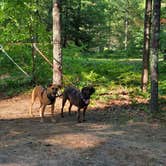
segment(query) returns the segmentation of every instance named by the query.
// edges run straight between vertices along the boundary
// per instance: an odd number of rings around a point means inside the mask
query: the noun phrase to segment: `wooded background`
[[[144,14],[145,6],[143,1],[139,0],[132,1],[128,0],[121,0],[117,1],[105,0],[102,1],[98,0],[93,1],[89,0],[66,0],[61,2],[61,10],[62,44],[64,48],[73,42],[78,46],[82,46],[85,49],[91,49],[95,51],[112,50],[110,51],[121,50],[126,50],[127,54],[133,57],[141,54],[143,45],[143,34]],[[47,44],[52,42],[52,0],[26,0],[22,1],[16,0],[11,1],[9,0],[1,0],[0,5],[1,6],[0,15],[1,27],[0,42],[4,44],[18,43],[20,42],[31,43],[32,39],[38,42]],[[164,29],[164,25],[161,29],[161,51],[165,48],[164,44],[165,36]],[[164,1],[161,10],[161,18],[165,18],[166,13]]]

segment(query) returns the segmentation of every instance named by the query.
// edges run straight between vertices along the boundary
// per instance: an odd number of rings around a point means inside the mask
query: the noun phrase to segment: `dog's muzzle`
[[[51,93],[55,96],[56,96],[57,92],[57,90],[55,90]]]

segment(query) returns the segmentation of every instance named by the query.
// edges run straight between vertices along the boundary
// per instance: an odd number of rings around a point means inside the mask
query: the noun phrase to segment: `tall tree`
[[[78,35],[76,35],[75,39],[75,43],[78,47],[80,45],[79,41],[79,33],[80,29],[79,31],[80,26],[80,22],[81,18],[80,19],[81,13],[81,0],[78,0],[77,14],[75,22],[75,29],[78,34]]]
[[[58,85],[62,85],[62,60],[61,43],[61,35],[60,18],[60,4],[59,0],[53,0],[53,9],[52,13],[53,17],[53,83],[54,83]]]
[[[160,49],[163,54],[163,60],[166,61],[166,2],[162,1],[164,2],[161,2],[161,14],[160,18],[161,16],[160,23],[160,38],[161,36],[160,41]]]
[[[144,40],[143,57],[143,65],[142,70],[141,87],[142,91],[146,91],[147,90],[148,80],[149,63],[150,46],[150,39],[151,23],[152,7],[152,0],[146,0],[145,8],[145,12],[144,27]]]
[[[151,112],[157,112],[158,110],[158,57],[159,43],[160,25],[160,14],[161,0],[154,0],[153,9],[153,14],[152,31],[152,41],[151,58],[151,91],[150,108]]]
[[[126,4],[127,2],[127,6],[125,10],[125,35],[124,44],[125,50],[127,50],[128,42],[128,29],[129,25],[128,12],[129,5],[129,1],[127,0]]]

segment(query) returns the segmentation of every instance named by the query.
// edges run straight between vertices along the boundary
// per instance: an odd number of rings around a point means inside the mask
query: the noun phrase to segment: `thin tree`
[[[53,0],[53,9],[52,13],[53,19],[53,83],[58,85],[62,85],[62,60],[61,43],[61,35],[60,18],[60,1],[58,0]]]
[[[81,17],[80,19],[81,15],[81,0],[78,0],[77,14],[75,22],[75,29],[76,33],[75,38],[75,43],[78,47],[80,45],[79,40],[80,35],[79,37],[80,33],[79,35],[80,32],[80,23]]]
[[[154,113],[158,111],[158,57],[159,43],[160,25],[160,16],[161,0],[154,0],[153,9],[153,14],[152,31],[152,41],[151,58],[151,62],[150,60],[151,66],[151,91],[150,108],[151,112],[155,112]]]
[[[161,40],[161,44],[160,47],[161,51],[163,54],[163,60],[166,61],[166,49],[165,45],[166,41],[166,33],[164,32],[166,24],[166,18],[162,18],[160,20],[160,27],[161,25],[160,29],[161,35],[160,34],[161,37],[160,42]],[[166,2],[165,5],[166,7]],[[166,13],[165,16],[166,17]],[[161,15],[162,17],[162,14]]]
[[[148,75],[149,69],[149,63],[150,47],[150,41],[151,23],[152,7],[152,0],[146,0],[145,7],[145,14],[144,18],[145,16],[144,23],[144,40],[143,57],[142,73],[141,82],[141,87],[142,91],[146,91],[147,89],[148,83],[148,79],[149,73]]]
[[[35,69],[36,65],[35,63],[36,49],[34,48],[34,44],[37,43],[38,39],[38,35],[37,31],[38,27],[37,21],[39,13],[38,8],[35,12],[31,11],[31,15],[30,20],[31,20],[30,25],[30,32],[32,47],[32,55],[31,53],[32,59],[32,82],[34,83],[36,82]],[[33,2],[31,0],[31,4],[33,7],[33,3],[36,3],[34,4],[36,8],[39,4],[39,2],[40,1],[36,0]]]
[[[128,44],[128,35],[129,31],[128,33],[129,25],[129,20],[128,16],[129,18],[128,13],[128,9],[126,9],[125,13],[126,11],[125,20],[125,35],[124,44],[125,50],[127,50]],[[127,1],[128,2],[128,6],[129,6],[129,2]]]

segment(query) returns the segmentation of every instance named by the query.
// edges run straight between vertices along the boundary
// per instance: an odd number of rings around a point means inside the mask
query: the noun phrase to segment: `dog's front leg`
[[[88,106],[84,107],[83,112],[83,121],[87,121],[85,119],[85,115],[87,107]]]
[[[64,117],[63,112],[64,107],[67,99],[64,97],[63,96],[62,102],[61,115],[62,119]]]
[[[71,115],[71,110],[72,104],[70,102],[69,109],[69,115]]]
[[[77,120],[79,124],[81,122],[80,117],[80,108],[78,108],[78,111]]]
[[[52,115],[51,120],[53,122],[55,122],[54,115],[54,102],[51,106],[51,117]]]
[[[44,115],[45,107],[47,106],[43,105],[42,105],[40,109],[40,118],[41,118],[40,122],[44,122]]]

